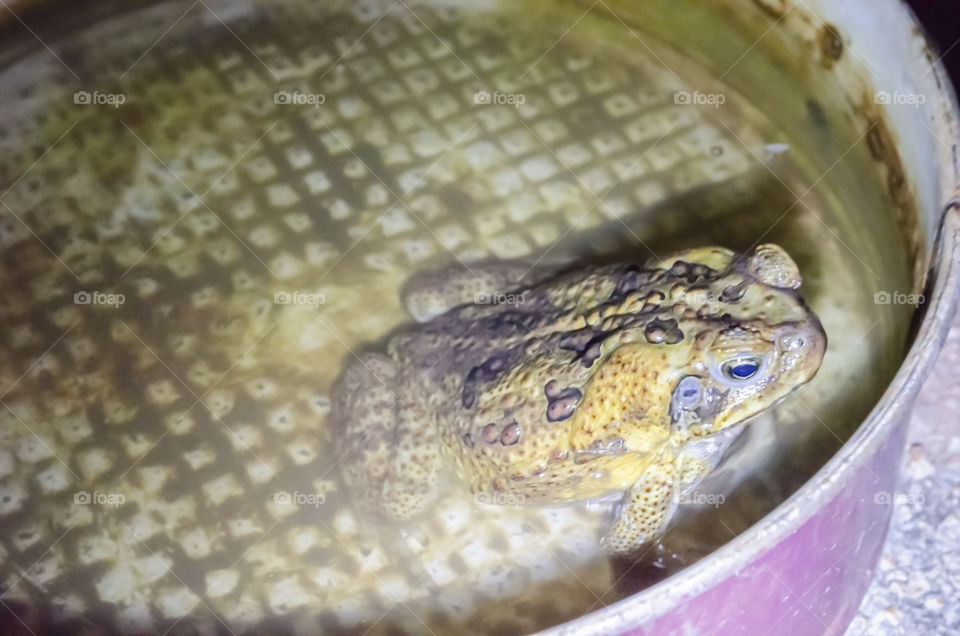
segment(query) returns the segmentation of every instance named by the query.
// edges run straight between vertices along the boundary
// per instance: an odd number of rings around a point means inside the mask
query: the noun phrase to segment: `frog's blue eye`
[[[760,364],[759,360],[752,358],[742,358],[729,361],[723,365],[723,372],[728,378],[739,381],[747,380],[756,375],[760,368]]]

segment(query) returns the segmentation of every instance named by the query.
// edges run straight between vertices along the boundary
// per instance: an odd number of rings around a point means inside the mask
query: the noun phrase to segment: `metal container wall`
[[[863,66],[861,77],[848,77],[852,103],[856,87],[926,96],[922,108],[884,108],[882,116],[892,131],[917,206],[929,273],[926,310],[911,348],[896,377],[857,433],[805,486],[755,526],[697,564],[663,582],[601,611],[556,629],[559,634],[631,633],[638,634],[694,633],[699,634],[841,634],[853,618],[870,581],[882,548],[893,506],[876,504],[877,495],[892,492],[903,452],[910,409],[923,380],[930,371],[950,324],[960,288],[960,226],[958,160],[950,150],[959,134],[956,98],[943,68],[908,8],[897,0],[828,2],[802,2],[814,25],[829,24],[849,37],[846,47]],[[782,11],[784,2],[762,2],[773,11]]]

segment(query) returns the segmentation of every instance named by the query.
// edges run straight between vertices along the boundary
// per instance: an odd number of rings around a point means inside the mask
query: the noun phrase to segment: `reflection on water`
[[[746,528],[801,484],[847,438],[897,364],[882,345],[903,339],[903,310],[872,305],[876,289],[903,289],[904,254],[869,250],[876,237],[895,236],[892,221],[878,212],[871,227],[851,225],[849,206],[883,203],[851,198],[817,175],[839,156],[804,158],[756,98],[747,99],[643,32],[641,41],[607,11],[538,3],[538,20],[401,3],[336,3],[314,7],[209,2],[191,8],[163,2],[49,39],[61,62],[39,45],[5,63],[0,165],[2,289],[0,510],[3,602],[39,631],[108,624],[123,632],[197,628],[238,631],[255,626],[299,632],[530,631],[581,615],[698,558]],[[723,505],[687,506],[652,566],[612,565],[598,553],[596,539],[609,521],[609,505],[521,508],[479,504],[453,481],[430,516],[399,527],[373,527],[354,513],[340,485],[326,422],[331,384],[346,361],[407,321],[397,293],[411,272],[454,262],[494,258],[580,263],[635,259],[703,243],[746,249],[760,239],[784,245],[804,270],[806,298],[822,319],[832,345],[816,382],[757,422],[719,473],[700,490],[725,497]],[[823,112],[796,135],[823,135]],[[685,20],[706,19],[698,8],[681,5]],[[858,148],[847,161],[866,161]]]

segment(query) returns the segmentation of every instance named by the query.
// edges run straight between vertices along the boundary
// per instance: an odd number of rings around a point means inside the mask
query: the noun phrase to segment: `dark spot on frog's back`
[[[576,404],[579,396],[557,400],[549,403],[547,409],[546,414],[548,422],[557,422],[565,420],[571,417],[576,409]]]
[[[499,351],[494,353],[479,365],[473,367],[465,376],[461,396],[462,406],[468,409],[472,407],[475,402],[479,385],[493,380],[508,367],[511,358],[510,351]]]
[[[503,429],[500,436],[500,442],[505,446],[515,445],[519,440],[521,431],[519,426],[516,422],[512,422],[506,425]]]
[[[572,416],[582,396],[581,390],[575,387],[569,387],[561,390],[559,384],[556,380],[552,380],[546,384],[544,391],[548,401],[548,404],[546,412],[547,420],[551,422],[563,421]]]
[[[715,279],[718,275],[717,271],[701,263],[689,263],[678,259],[671,267],[669,271],[671,275],[677,278],[685,280],[690,284],[701,283]]]
[[[495,376],[497,374],[506,367],[508,356],[502,352],[498,352],[486,360],[481,366],[485,373],[490,374]]]
[[[558,346],[560,349],[574,351],[579,355],[583,353],[583,350],[594,336],[594,330],[587,328],[565,334],[559,339]]]
[[[510,310],[500,312],[483,320],[483,326],[497,335],[504,336],[519,332],[529,331],[538,326],[540,319],[536,314]]]
[[[689,276],[698,279],[708,279],[714,277],[716,273],[716,271],[706,265],[700,263],[696,263],[691,266]]]
[[[546,384],[544,389],[546,397],[551,400],[557,397],[562,391],[558,382],[554,379],[555,380],[551,380]]]
[[[642,279],[639,266],[634,265],[630,265],[625,268],[618,281],[615,289],[611,296],[611,301],[621,300],[628,294],[637,290],[640,286]]]
[[[602,343],[609,334],[605,333],[599,333],[589,328],[585,328],[562,336],[557,344],[560,349],[574,351],[584,367],[590,368],[600,355]]]
[[[645,330],[645,336],[648,342],[655,344],[676,344],[682,341],[684,337],[683,332],[679,329],[677,321],[673,319],[666,320],[656,319],[648,324]]]
[[[474,404],[476,400],[476,390],[474,386],[465,381],[461,396],[462,407],[469,410]]]
[[[608,334],[601,334],[590,340],[581,357],[581,362],[583,366],[589,368],[600,357],[601,353],[602,344],[607,335]]]

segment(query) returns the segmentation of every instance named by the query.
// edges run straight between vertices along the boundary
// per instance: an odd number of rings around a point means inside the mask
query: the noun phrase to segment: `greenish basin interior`
[[[186,6],[170,3],[72,17],[39,32],[64,64],[28,35],[0,50],[5,121],[0,124],[0,317],[7,326],[0,347],[2,400],[0,511],[3,580],[14,607],[49,608],[37,621],[110,621],[120,626],[222,623],[242,629],[272,620],[295,631],[434,630],[520,632],[543,628],[601,607],[684,567],[749,527],[803,484],[851,436],[891,379],[903,356],[913,306],[875,303],[876,293],[911,294],[919,284],[881,165],[870,152],[866,125],[849,113],[843,87],[801,42],[749,2],[737,13],[705,2],[595,3],[538,2],[463,10],[417,3],[338,3]],[[411,272],[459,261],[517,258],[562,264],[638,259],[706,243],[744,250],[761,241],[782,244],[802,267],[804,297],[824,323],[831,346],[816,380],[757,420],[701,492],[724,496],[723,505],[686,506],[651,564],[609,563],[595,548],[610,506],[477,509],[453,482],[430,518],[402,527],[363,528],[338,484],[325,418],[331,384],[346,361],[407,321],[397,291]],[[277,305],[276,292],[322,293],[318,306]],[[308,493],[323,504],[285,508],[274,501],[277,491]],[[74,303],[79,291],[124,295],[121,306]],[[77,505],[78,491],[124,497],[123,505]],[[507,103],[477,104],[477,91],[486,91]],[[677,104],[677,91],[715,103]],[[276,103],[278,91],[309,103]]]

